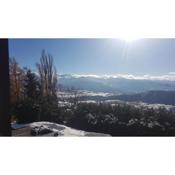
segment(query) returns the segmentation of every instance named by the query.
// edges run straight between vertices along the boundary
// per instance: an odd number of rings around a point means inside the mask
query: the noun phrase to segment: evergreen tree
[[[36,74],[31,72],[31,71],[29,68],[26,72],[25,78],[24,81],[24,93],[26,98],[30,98],[34,100],[35,100],[39,97],[40,93],[40,87],[38,78]]]

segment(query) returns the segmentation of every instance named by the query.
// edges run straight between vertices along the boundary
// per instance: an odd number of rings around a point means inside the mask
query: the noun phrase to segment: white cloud
[[[75,74],[67,76],[61,75],[59,76],[66,78],[70,78],[70,76],[74,77],[75,78],[93,78],[106,79],[115,78],[119,78],[138,80],[152,80],[167,81],[175,81],[175,72],[170,72],[170,73],[163,75],[157,76],[149,75],[137,76],[130,74],[123,74],[107,75],[103,75],[87,74],[83,75]]]

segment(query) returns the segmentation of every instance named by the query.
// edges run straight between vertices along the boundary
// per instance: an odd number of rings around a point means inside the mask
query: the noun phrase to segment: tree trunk
[[[8,45],[8,39],[0,39],[0,136],[11,136],[11,125],[9,111],[9,74],[9,62]]]

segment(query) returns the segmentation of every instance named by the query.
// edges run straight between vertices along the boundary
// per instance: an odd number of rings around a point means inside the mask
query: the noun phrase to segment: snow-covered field
[[[126,104],[131,105],[137,107],[146,107],[150,108],[157,109],[161,107],[166,108],[168,110],[174,110],[175,112],[175,106],[171,105],[159,104],[152,104],[141,102],[130,102],[118,100],[111,99],[110,101],[110,96],[111,97],[117,94],[113,94],[111,93],[95,92],[87,91],[83,90],[79,90],[77,93],[78,97],[87,97],[87,100],[80,100],[77,102],[82,103],[96,103],[101,102],[97,100],[88,99],[88,97],[92,97],[96,96],[103,97],[109,97],[109,99],[101,101],[102,102],[109,103],[112,105],[119,104]],[[74,98],[74,96],[72,92],[66,92],[60,91],[58,94],[59,97],[63,97],[61,98],[64,99],[59,101],[59,106],[65,106],[70,107],[72,104],[67,100],[72,97]]]
[[[57,95],[61,98],[62,97],[66,99],[69,98],[76,96],[75,95],[76,92],[76,95],[80,97],[85,96],[83,97],[90,96],[96,96],[107,97],[115,95],[119,95],[119,92],[118,94],[114,93],[116,94],[112,93],[96,92],[84,90],[75,90],[71,91],[72,90],[68,91],[58,91]]]

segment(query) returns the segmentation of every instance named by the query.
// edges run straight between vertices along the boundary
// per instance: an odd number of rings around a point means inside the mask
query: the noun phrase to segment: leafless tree
[[[11,103],[13,104],[17,102],[18,101],[23,98],[23,82],[25,74],[23,69],[19,67],[18,63],[16,62],[15,58],[11,58],[9,62],[9,66],[10,82],[10,91]]]
[[[43,50],[41,55],[40,62],[41,63],[37,64],[38,72],[40,76],[41,90],[43,96],[51,95],[55,95],[56,97],[57,89],[57,74],[55,66],[54,68],[53,57],[51,55],[46,53],[45,50]]]

